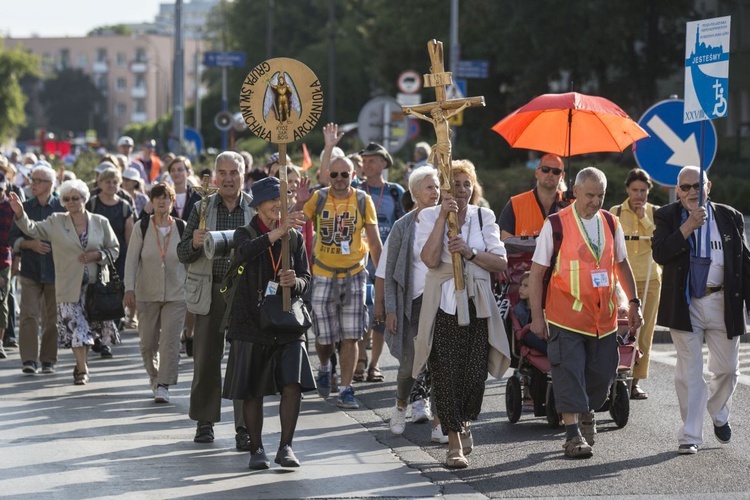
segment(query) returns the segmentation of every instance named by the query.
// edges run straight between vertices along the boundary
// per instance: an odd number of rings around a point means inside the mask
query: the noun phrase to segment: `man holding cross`
[[[196,204],[188,219],[185,231],[177,249],[179,260],[188,266],[185,287],[188,310],[196,315],[195,327],[193,337],[194,372],[191,390],[189,417],[198,422],[194,442],[209,443],[214,441],[213,424],[220,421],[221,407],[221,362],[224,352],[224,332],[219,330],[225,311],[226,304],[220,292],[221,282],[230,264],[230,258],[209,259],[204,255],[203,245],[207,231],[232,230],[248,224],[256,212],[250,205],[252,197],[242,191],[244,171],[244,160],[237,152],[225,151],[217,156],[215,163],[216,188],[195,188],[203,191],[204,199]],[[242,418],[242,405],[235,402],[235,412],[236,444],[238,449],[249,449],[250,440]]]

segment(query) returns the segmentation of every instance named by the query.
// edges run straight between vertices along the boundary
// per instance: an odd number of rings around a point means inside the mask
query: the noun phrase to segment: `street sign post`
[[[245,52],[240,51],[236,52],[226,52],[210,51],[204,53],[203,65],[207,67],[244,67],[246,64],[246,57]]]
[[[489,61],[485,60],[458,60],[455,75],[458,78],[469,78],[484,79],[488,78],[489,72]]]
[[[633,146],[634,156],[639,166],[648,172],[655,182],[665,186],[676,186],[678,173],[682,167],[690,165],[704,165],[704,169],[708,170],[716,156],[717,146],[717,136],[715,128],[710,120],[705,128],[703,155],[701,159],[699,143],[701,135],[701,122],[683,123],[684,101],[676,99],[670,99],[655,104],[645,112],[639,120],[638,124],[648,132],[651,136],[640,140]]]
[[[685,99],[684,122],[686,123],[725,117],[728,111],[729,53],[731,16],[686,23],[685,79],[684,88]]]

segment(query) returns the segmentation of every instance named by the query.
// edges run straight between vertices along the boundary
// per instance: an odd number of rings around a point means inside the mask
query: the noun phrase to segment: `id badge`
[[[610,286],[608,274],[606,270],[600,269],[591,271],[592,282],[594,287],[606,287]]]
[[[279,285],[277,282],[273,281],[269,281],[266,288],[265,292],[265,296],[274,295],[276,295],[277,290]]]
[[[344,255],[348,255],[350,254],[350,250],[349,241],[342,241],[341,244],[342,254]]]

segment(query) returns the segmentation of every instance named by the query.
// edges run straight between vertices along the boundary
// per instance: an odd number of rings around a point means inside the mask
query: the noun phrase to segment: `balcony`
[[[145,86],[136,86],[131,89],[131,97],[133,98],[142,99],[146,97],[147,95],[147,87]]]
[[[92,65],[92,72],[95,74],[100,74],[107,73],[109,68],[108,62],[106,61],[95,61]]]
[[[146,72],[147,70],[147,64],[146,62],[138,61],[132,61],[130,67],[132,73],[141,74]]]
[[[147,115],[145,112],[139,113],[140,112],[135,112],[131,114],[131,120],[130,118],[131,123],[143,123],[147,122]]]

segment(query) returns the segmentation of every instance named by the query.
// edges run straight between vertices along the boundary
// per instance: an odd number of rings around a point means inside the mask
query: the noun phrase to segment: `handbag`
[[[102,250],[106,261],[106,265],[98,265],[97,278],[94,283],[90,283],[86,289],[85,302],[85,314],[88,321],[98,321],[119,320],[125,316],[123,301],[124,295],[124,285],[120,279],[114,266],[111,256],[108,251]]]
[[[303,335],[312,325],[311,317],[301,297],[297,296],[291,298],[291,307],[289,312],[283,311],[283,294],[276,294],[272,295],[266,295],[259,304],[260,318],[260,326],[261,330],[279,335],[287,334],[290,335]],[[262,273],[258,269],[258,290],[263,290],[262,285]]]

